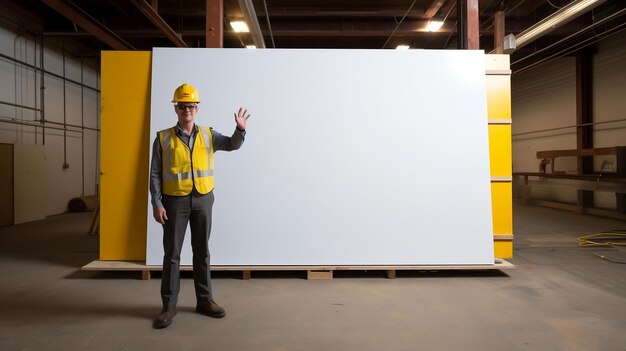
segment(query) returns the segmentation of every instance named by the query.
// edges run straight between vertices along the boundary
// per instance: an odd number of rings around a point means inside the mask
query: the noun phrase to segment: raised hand
[[[234,114],[235,116],[235,121],[238,129],[243,130],[245,130],[247,125],[248,117],[249,119],[250,115],[247,111],[247,110],[242,107],[241,106],[238,112]]]

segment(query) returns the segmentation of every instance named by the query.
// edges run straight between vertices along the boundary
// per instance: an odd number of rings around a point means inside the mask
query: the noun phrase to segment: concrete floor
[[[213,283],[217,301],[227,309],[227,316],[219,321],[194,313],[193,283],[189,274],[184,274],[177,318],[169,329],[152,330],[152,320],[160,310],[159,279],[141,281],[139,273],[81,272],[80,267],[98,258],[98,238],[86,235],[92,214],[70,214],[54,216],[42,221],[0,229],[0,312],[0,350],[375,350],[626,350],[626,266],[601,259],[591,252],[602,252],[614,259],[626,261],[626,253],[613,249],[576,247],[576,237],[604,230],[625,229],[626,223],[543,208],[515,206],[515,257],[511,261],[518,267],[505,272],[399,272],[397,280],[389,280],[380,272],[342,272],[332,281],[306,281],[303,273],[253,274],[253,280],[243,281],[234,275],[218,274]]]

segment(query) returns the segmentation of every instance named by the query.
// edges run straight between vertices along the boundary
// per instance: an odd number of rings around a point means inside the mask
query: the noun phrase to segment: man
[[[175,90],[172,102],[179,121],[174,127],[158,132],[153,147],[150,175],[150,190],[152,198],[153,214],[155,220],[163,225],[163,240],[164,252],[161,291],[163,309],[155,321],[155,328],[164,328],[170,325],[177,312],[176,308],[180,284],[180,256],[187,225],[190,225],[193,256],[193,274],[195,291],[197,300],[196,311],[214,318],[222,318],[226,311],[213,300],[210,273],[210,256],[208,247],[212,218],[212,208],[214,201],[213,188],[214,184],[213,179],[214,151],[230,151],[239,149],[244,141],[247,120],[250,116],[246,110],[241,107],[235,115],[236,128],[231,137],[225,136],[210,128],[198,126],[194,122],[200,101],[196,89],[188,84],[183,84]]]

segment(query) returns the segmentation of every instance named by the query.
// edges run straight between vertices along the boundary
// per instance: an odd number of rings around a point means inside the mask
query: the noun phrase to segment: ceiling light
[[[430,32],[435,32],[439,30],[443,25],[444,22],[442,21],[429,21],[427,25],[426,26],[425,31]]]
[[[256,45],[246,45],[246,48],[249,49],[255,49],[257,48]]]
[[[532,42],[536,39],[569,22],[580,16],[588,11],[605,2],[607,0],[576,0],[566,5],[557,11],[538,22],[527,29],[516,35],[516,47],[518,49]]]
[[[236,21],[231,21],[230,24],[233,30],[238,33],[245,33],[249,32],[249,29],[247,25],[244,21],[238,20]]]
[[[408,45],[406,45],[402,44],[404,45],[399,45],[395,48],[398,50],[407,50],[411,47]]]

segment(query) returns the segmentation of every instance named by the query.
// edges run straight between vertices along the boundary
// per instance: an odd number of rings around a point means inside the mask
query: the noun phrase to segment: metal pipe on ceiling
[[[618,12],[611,15],[568,36],[542,49],[525,56],[515,61],[511,62],[511,67],[517,65],[526,60],[556,47],[590,31],[594,30],[594,36],[575,43],[545,58],[514,71],[514,73],[518,73],[535,66],[552,58],[562,56],[592,44],[622,30],[625,25],[624,23],[614,27],[605,30],[599,33],[595,32],[595,29],[620,17],[626,15],[626,9],[623,9]]]
[[[258,16],[261,17],[269,16],[276,18],[313,17],[379,17],[383,18],[388,17],[401,17],[405,14],[405,10],[388,9],[366,10],[347,9],[333,10],[309,8],[305,9],[299,8],[297,9],[289,9],[289,11],[282,9],[278,9],[271,12],[271,13],[258,11]],[[405,17],[408,19],[423,19],[426,17],[424,11],[419,9],[412,9],[410,13]]]
[[[251,36],[253,40],[254,44],[257,48],[266,48],[264,39],[252,1],[253,0],[238,0],[241,9],[244,15],[244,17],[249,26]]]
[[[268,29],[269,32],[272,45],[272,48],[276,48],[276,47],[272,30],[269,16],[268,11],[267,4],[265,0],[263,0],[264,9],[266,14],[266,18]]]
[[[591,10],[605,2],[607,0],[576,0],[565,6],[551,15],[547,17],[515,36],[516,38],[516,50],[547,34],[557,28],[573,20],[583,14]]]

